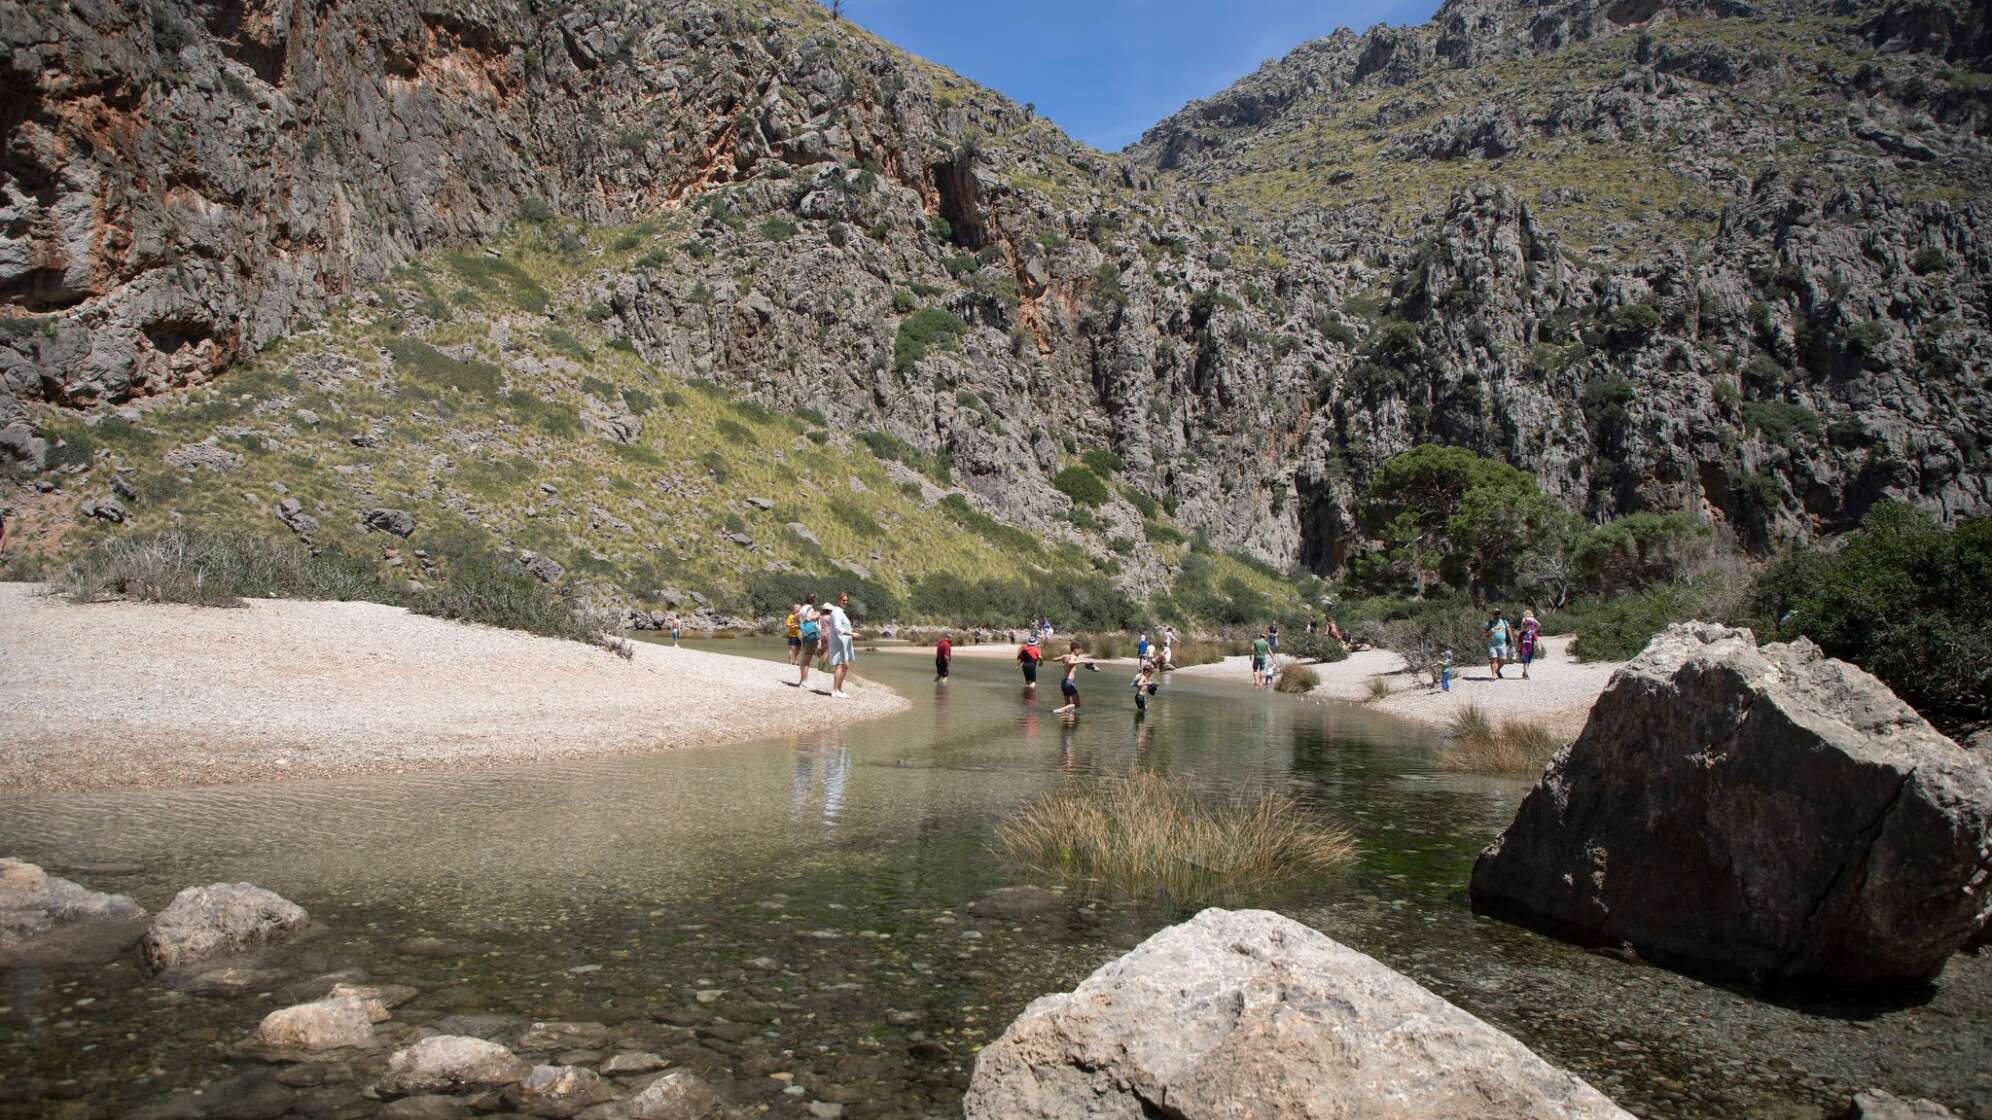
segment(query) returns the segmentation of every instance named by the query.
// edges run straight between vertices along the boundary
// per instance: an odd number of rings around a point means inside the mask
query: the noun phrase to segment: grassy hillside
[[[872,616],[952,623],[1020,623],[1040,613],[1088,626],[1141,625],[1147,614],[1113,584],[1130,543],[1077,523],[1062,534],[1030,533],[992,517],[952,485],[946,466],[881,432],[833,430],[821,414],[777,412],[651,365],[605,328],[614,283],[682,265],[701,250],[678,216],[622,227],[588,227],[531,209],[530,214],[489,247],[430,254],[269,350],[223,381],[86,419],[50,409],[37,418],[54,440],[50,477],[61,484],[29,517],[63,524],[47,544],[73,554],[98,537],[163,529],[297,531],[314,547],[373,559],[385,577],[425,579],[414,550],[492,551],[560,566],[551,582],[579,597],[646,610],[695,609],[694,591],[717,612],[764,618],[798,595],[850,589]],[[1264,566],[1202,549],[1149,502],[1146,541],[1174,568],[1188,567],[1180,596],[1158,598],[1173,621],[1247,622],[1240,614],[1298,610],[1294,585]],[[418,526],[406,541],[363,523],[371,509],[406,510]],[[1064,477],[1109,486],[1114,464],[1074,461]],[[108,498],[124,510],[118,524],[77,510]],[[48,550],[14,555],[17,574],[42,561]]]

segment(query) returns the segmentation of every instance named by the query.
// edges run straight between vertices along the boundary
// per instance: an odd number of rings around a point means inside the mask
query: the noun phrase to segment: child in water
[[[1143,660],[1138,674],[1132,683],[1138,712],[1145,712],[1148,698],[1156,693],[1158,686],[1154,681],[1155,667],[1153,661]]]

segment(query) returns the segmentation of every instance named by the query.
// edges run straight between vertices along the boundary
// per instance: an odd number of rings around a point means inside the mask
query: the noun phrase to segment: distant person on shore
[[[1137,659],[1145,665],[1148,660],[1151,646],[1146,633],[1142,632],[1139,636],[1137,644]]]
[[[1490,620],[1484,628],[1487,637],[1490,668],[1494,679],[1500,679],[1502,667],[1509,658],[1509,626],[1501,609],[1497,607],[1492,610]]]
[[[1026,690],[1032,690],[1036,688],[1039,663],[1043,659],[1037,636],[1033,633],[1019,649],[1016,658],[1020,668]]]
[[[787,656],[789,664],[793,665],[797,663],[801,648],[800,618],[803,608],[802,603],[792,603],[791,608],[784,622],[784,630],[787,642]]]
[[[679,644],[681,633],[680,619],[673,615],[669,621],[669,629],[671,642],[674,647]]]
[[[1173,656],[1173,648],[1176,643],[1176,635],[1172,627],[1165,627],[1162,636],[1162,647],[1160,660],[1161,668],[1165,671],[1174,669]]]
[[[830,694],[833,698],[850,698],[843,688],[850,666],[855,660],[854,640],[856,632],[847,614],[849,600],[848,593],[839,592],[835,604],[827,601],[821,607],[828,620],[829,662],[833,673],[833,688]]]
[[[1253,641],[1251,659],[1254,687],[1260,688],[1271,679],[1270,665],[1271,649],[1267,634],[1263,632]]]
[[[953,644],[950,633],[944,633],[937,642],[935,648],[936,682],[946,683],[949,679]]]
[[[1055,711],[1059,713],[1075,712],[1081,705],[1076,679],[1077,670],[1082,666],[1093,672],[1098,672],[1097,664],[1091,660],[1084,658],[1081,644],[1076,640],[1071,642],[1068,652],[1056,659],[1066,669],[1060,686],[1066,703]]]
[[[1267,627],[1265,634],[1269,644],[1270,652],[1277,654],[1279,646],[1280,627],[1276,622]]]
[[[1326,620],[1326,629],[1329,637],[1346,648],[1348,644],[1346,637],[1332,616]]]
[[[1518,628],[1517,650],[1522,670],[1522,679],[1529,679],[1529,669],[1539,650],[1539,632],[1540,624],[1532,610],[1525,610]]]
[[[800,604],[797,616],[798,622],[798,646],[796,662],[799,669],[797,687],[806,690],[809,673],[822,643],[822,623],[818,609],[813,603],[805,602]]]

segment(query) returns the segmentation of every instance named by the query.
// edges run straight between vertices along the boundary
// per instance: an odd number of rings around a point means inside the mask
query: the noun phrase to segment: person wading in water
[[[1019,649],[1016,659],[1024,680],[1024,686],[1027,691],[1034,691],[1036,687],[1038,670],[1042,655],[1036,636],[1032,635]]]
[[[1059,713],[1075,712],[1080,706],[1080,699],[1076,679],[1077,670],[1082,666],[1090,671],[1098,672],[1097,663],[1083,657],[1083,651],[1080,643],[1074,640],[1066,654],[1060,656],[1057,661],[1066,668],[1061,687],[1066,703],[1055,711]]]

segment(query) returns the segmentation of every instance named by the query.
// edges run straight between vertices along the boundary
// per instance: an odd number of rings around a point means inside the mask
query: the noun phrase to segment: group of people
[[[1529,679],[1529,666],[1538,654],[1540,646],[1540,624],[1532,610],[1525,610],[1520,621],[1512,626],[1499,606],[1491,610],[1489,620],[1484,628],[1487,638],[1490,669],[1493,679],[1502,679],[1502,669],[1507,663],[1516,662],[1522,667],[1521,679]]]
[[[855,629],[848,615],[849,595],[839,592],[834,601],[827,599],[819,605],[806,601],[794,603],[784,622],[789,663],[800,671],[795,687],[810,690],[809,678],[812,667],[820,661],[822,670],[832,673],[832,687],[828,695],[834,698],[849,698],[844,685],[850,666],[855,659]]]

